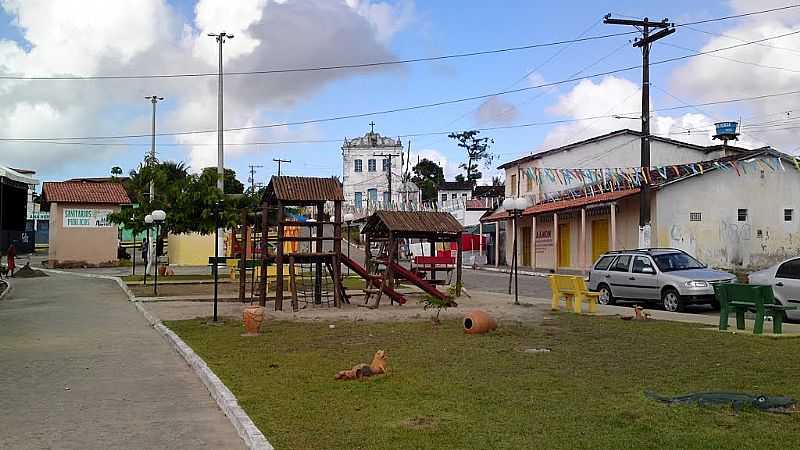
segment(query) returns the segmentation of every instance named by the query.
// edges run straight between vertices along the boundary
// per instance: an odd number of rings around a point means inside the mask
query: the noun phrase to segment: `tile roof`
[[[535,215],[550,212],[555,212],[577,208],[585,206],[613,201],[633,195],[639,192],[638,188],[626,190],[607,192],[592,196],[569,199],[552,202],[545,202],[534,205],[524,210],[522,215]],[[482,222],[491,222],[510,219],[511,215],[505,209],[500,209],[481,219]]]
[[[390,231],[406,234],[415,234],[423,236],[440,233],[450,234],[459,233],[463,230],[463,226],[449,213],[445,212],[403,211],[393,211],[379,210],[368,218],[361,233]]]
[[[107,204],[130,204],[131,202],[122,184],[110,182],[82,182],[68,181],[66,182],[45,182],[42,189],[43,197],[43,202],[48,203],[56,202],[59,203],[84,203]]]
[[[474,183],[473,181],[442,181],[438,186],[438,190],[446,190],[450,191],[454,190],[461,191],[470,191],[473,189]]]
[[[474,187],[473,194],[473,198],[490,197],[505,197],[505,184],[501,185],[495,186],[489,185],[484,186],[482,185]]]
[[[341,183],[334,178],[298,177],[288,176],[273,176],[264,194],[264,201],[268,200],[273,201],[277,200],[289,203],[300,203],[307,202],[311,203],[331,201],[344,201],[343,189]]]

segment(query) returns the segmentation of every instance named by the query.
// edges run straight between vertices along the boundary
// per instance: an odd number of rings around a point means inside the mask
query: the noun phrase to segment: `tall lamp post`
[[[347,255],[348,261],[350,258],[350,250],[351,228],[351,224],[355,216],[351,213],[346,213],[344,216],[344,220],[347,224]],[[350,265],[348,264],[347,272],[347,276],[350,277]]]
[[[213,269],[214,284],[213,315],[212,324],[219,324],[218,315],[218,284],[219,246],[215,244],[215,251]],[[223,205],[223,201],[218,201],[214,203],[215,232],[215,242],[219,242],[220,217]]]
[[[154,284],[154,296],[157,296],[158,259],[158,242],[160,234],[160,228],[166,217],[166,213],[162,210],[154,210],[151,214],[152,218],[156,225],[156,231],[154,237],[156,241],[156,244],[153,248],[155,249]]]
[[[135,276],[136,256],[136,233],[135,228],[132,233],[133,238],[132,257],[132,276]],[[131,220],[132,224],[135,218],[132,215]]]
[[[147,257],[144,262],[145,263],[144,274],[144,286],[146,286],[147,278],[147,274],[150,266],[149,262],[151,257],[150,250],[150,228],[153,222],[153,218],[151,214],[145,215],[144,221],[146,225],[147,231],[147,244],[148,248]]]
[[[515,304],[519,305],[518,294],[518,269],[517,246],[517,223],[521,213],[530,205],[526,197],[518,197],[516,198],[506,198],[503,203],[503,208],[513,215],[513,245],[512,268],[514,287]],[[509,282],[509,293],[510,295],[511,284]]]

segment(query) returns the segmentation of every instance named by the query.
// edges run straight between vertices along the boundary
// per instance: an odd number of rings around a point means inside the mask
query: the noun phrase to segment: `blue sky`
[[[18,45],[17,58],[0,64],[0,72],[36,75],[52,70],[61,73],[167,73],[215,70],[210,60],[206,61],[186,31],[202,44],[205,30],[219,22],[246,23],[244,34],[225,44],[225,51],[242,53],[226,62],[226,71],[274,68],[274,64],[311,65],[332,52],[339,55],[335,61],[350,63],[491,49],[575,38],[587,29],[586,36],[620,32],[630,28],[602,24],[602,15],[610,13],[682,22],[780,6],[750,1],[718,2],[566,1],[350,2],[360,14],[320,15],[319,21],[285,11],[293,2],[266,5],[261,11],[264,19],[248,23],[248,11],[202,19],[195,17],[195,2],[154,2],[159,36],[151,45],[128,42],[116,46],[113,25],[95,31],[92,24],[71,24],[76,29],[87,28],[110,46],[87,41],[88,51],[78,43],[65,50],[65,61],[50,67],[26,53],[37,47],[59,54],[59,44],[40,34],[25,40],[31,29],[45,29],[50,21],[69,21],[57,13],[50,20],[33,11],[7,6],[0,13],[0,45]],[[226,127],[304,120],[408,106],[561,80],[595,62],[585,75],[640,64],[640,54],[625,36],[561,47],[552,47],[476,57],[330,74],[259,75],[238,80],[226,109]],[[2,137],[96,136],[149,132],[150,105],[141,97],[154,93],[168,98],[159,108],[159,132],[216,128],[215,79],[181,79],[177,80],[79,81],[34,81],[0,87],[0,96],[17,120],[0,121]],[[364,134],[374,119],[378,133],[392,136],[564,119],[594,114],[636,112],[640,71],[632,70],[605,81],[598,77],[578,90],[575,83],[498,97],[478,116],[481,100],[434,108],[249,133],[227,132],[226,141],[234,143],[283,140],[338,140]],[[795,74],[707,57],[652,67],[652,106],[658,108],[789,90]],[[131,146],[0,144],[0,163],[38,170],[43,180],[106,175],[115,164],[127,171],[139,164],[150,140],[133,138]],[[258,174],[261,182],[277,170],[271,158],[291,159],[286,174],[326,176],[341,174],[340,141],[308,144],[240,145],[226,149],[227,163],[245,182],[248,163],[263,165]],[[596,123],[534,127],[484,132],[494,140],[495,165],[520,155],[614,128],[635,127],[637,122],[611,119]],[[787,98],[774,102],[748,103],[672,111],[663,118],[661,130],[669,134],[722,119],[779,114],[792,108]],[[187,140],[159,137],[159,158],[186,161],[195,169],[216,159],[216,136],[210,133]],[[704,30],[744,37],[778,34],[798,20],[791,13],[775,14],[696,26]],[[452,141],[442,135],[411,138],[412,152],[446,161],[448,175],[453,176],[462,156]],[[662,42],[695,50],[736,44],[735,40],[716,37],[683,28]],[[789,51],[764,47],[719,53],[749,62],[793,64]],[[770,144],[790,152],[793,131],[755,131],[743,140],[750,145]],[[338,29],[343,20],[353,20],[353,27],[316,40],[292,20],[311,21],[311,29]],[[657,44],[652,51],[653,61],[683,55],[689,51]],[[268,42],[257,37],[261,31],[268,34],[273,12],[280,12],[281,34]],[[707,140],[707,132],[671,138]],[[85,67],[74,61],[85,53],[93,61]],[[254,39],[260,48],[252,52],[243,51]],[[791,48],[794,36],[775,42]],[[514,83],[538,66],[532,79]],[[125,15],[108,17],[126,27]],[[141,13],[133,3],[129,14]],[[152,31],[143,20],[142,33]],[[137,19],[129,33],[136,36]]]

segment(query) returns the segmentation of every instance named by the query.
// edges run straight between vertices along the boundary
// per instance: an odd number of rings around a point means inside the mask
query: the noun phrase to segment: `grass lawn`
[[[627,322],[616,319],[561,314],[539,326],[504,325],[491,335],[465,336],[458,321],[445,321],[437,328],[429,322],[384,323],[344,322],[331,329],[324,323],[267,322],[262,337],[243,338],[241,324],[231,320],[222,327],[207,327],[201,319],[167,323],[210,365],[277,449],[363,449],[694,448],[789,448],[800,442],[800,415],[775,415],[747,409],[735,416],[730,408],[670,407],[643,398],[645,388],[669,395],[712,390],[755,392],[800,398],[800,340],[759,338],[706,331],[694,325],[663,322]],[[388,351],[390,374],[359,381],[336,381],[333,374],[360,362],[368,363],[377,348]],[[552,353],[526,354],[523,349],[549,347]]]

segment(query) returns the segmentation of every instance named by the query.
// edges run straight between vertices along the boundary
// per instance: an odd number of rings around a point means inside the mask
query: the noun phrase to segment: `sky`
[[[217,71],[218,45],[207,33],[229,32],[236,36],[224,44],[223,56],[226,73],[355,64],[505,48],[631,31],[631,27],[602,24],[603,16],[667,19],[678,24],[783,6],[791,0],[750,0],[653,2],[636,0],[551,2],[523,0],[487,1],[341,0],[0,0],[0,74],[30,77],[212,73]],[[494,162],[483,170],[485,184],[497,173],[496,166],[510,159],[621,128],[639,129],[640,107],[640,68],[544,87],[539,85],[640,65],[642,53],[632,46],[632,35],[447,60],[350,69],[228,76],[224,77],[224,127],[274,126],[225,132],[225,163],[246,183],[249,165],[257,165],[256,182],[265,183],[277,170],[273,157],[292,160],[281,169],[285,175],[341,176],[341,141],[368,133],[371,120],[380,134],[401,138],[412,154],[442,163],[448,180],[457,174],[464,155],[446,132],[487,128],[480,135],[493,139]],[[217,164],[217,76],[88,80],[0,80],[0,165],[36,170],[41,181],[108,175],[113,166],[135,170],[150,147],[150,138],[100,139],[107,136],[150,135],[152,106],[145,96],[156,95],[166,98],[157,105],[157,132],[212,131],[157,137],[157,158],[185,162],[194,172]],[[800,8],[683,27],[651,47],[651,102],[653,134],[709,145],[711,123],[726,120],[742,120],[741,146],[753,147],[769,145],[788,153],[797,154],[795,93],[724,104],[689,107],[685,106],[789,92],[800,86],[800,33],[739,47],[743,43],[800,30]],[[523,91],[441,106],[384,114],[369,113],[494,93],[511,89]],[[732,46],[736,48],[659,64],[661,60]],[[349,115],[361,117],[295,125],[280,124]],[[543,122],[548,124],[502,129],[496,127]]]

